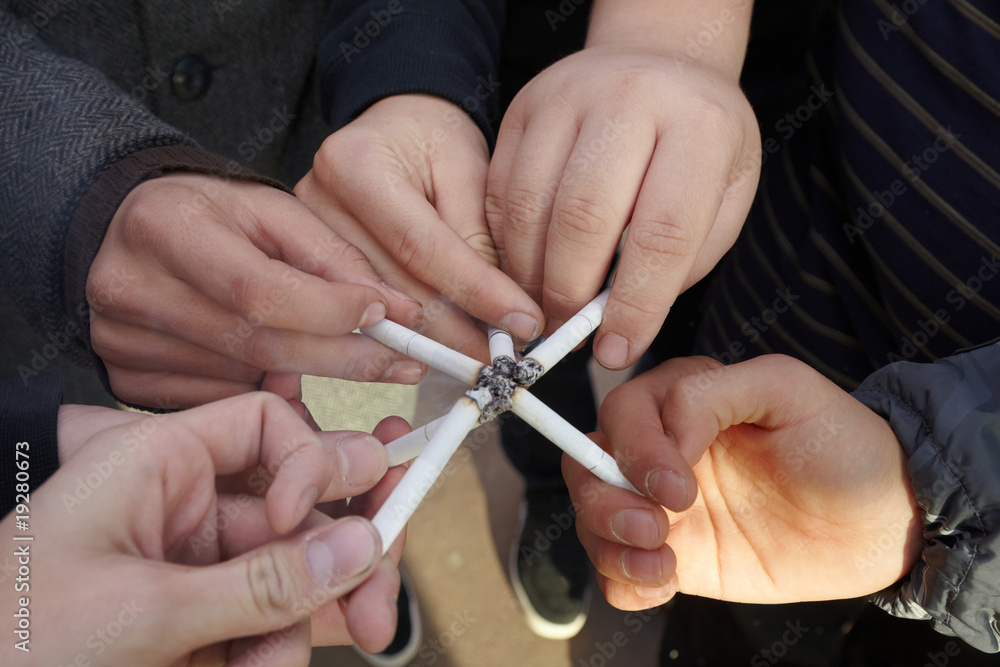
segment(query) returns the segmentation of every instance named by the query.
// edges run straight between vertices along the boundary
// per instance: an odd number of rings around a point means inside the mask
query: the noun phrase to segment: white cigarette
[[[602,480],[612,485],[638,493],[634,487],[623,475],[612,457],[550,408],[523,388],[520,387],[514,391],[512,411]]]
[[[529,354],[525,358],[532,359],[541,365],[544,373],[584,341],[600,324],[603,318],[604,311],[610,292],[609,288],[602,292],[575,315],[541,343]]]
[[[395,350],[471,385],[475,385],[483,364],[420,334],[387,319],[383,319],[375,324],[361,329],[363,333]]]
[[[464,395],[443,419],[424,450],[413,462],[403,477],[374,517],[372,521],[381,536],[384,554],[398,536],[441,473],[470,430],[478,424],[480,410],[474,401]]]
[[[427,423],[422,427],[415,429],[409,433],[386,444],[385,448],[388,458],[389,467],[396,466],[416,458],[424,449],[427,443],[445,420],[444,416]]]
[[[512,362],[516,362],[514,347],[511,335],[507,332],[496,327],[490,326],[488,330],[489,348],[491,360],[495,362],[497,358],[505,356],[509,358]]]

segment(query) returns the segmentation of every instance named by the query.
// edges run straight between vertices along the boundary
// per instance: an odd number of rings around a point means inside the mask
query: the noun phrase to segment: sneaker
[[[590,605],[591,588],[588,556],[576,536],[574,515],[568,492],[546,491],[529,491],[520,508],[516,537],[512,545],[509,566],[509,575],[515,594],[525,613],[528,626],[539,636],[550,639],[568,639],[576,635],[584,625]]]
[[[379,667],[405,667],[416,657],[422,637],[422,622],[413,584],[404,568],[400,565],[401,584],[397,602],[398,619],[396,632],[392,641],[383,652],[376,654],[369,654],[354,646],[357,652],[367,664]]]

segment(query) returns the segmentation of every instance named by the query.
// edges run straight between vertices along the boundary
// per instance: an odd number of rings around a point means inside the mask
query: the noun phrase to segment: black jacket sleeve
[[[873,598],[874,602],[897,617],[929,620],[939,632],[957,636],[982,651],[1000,652],[1000,450],[1000,342],[995,342],[927,364],[900,362],[882,368],[867,379],[853,395],[888,420],[908,456],[907,468],[918,503],[924,514],[924,544],[922,556],[909,575]]]
[[[372,104],[388,96],[407,93],[425,93],[442,97],[465,109],[481,129],[492,147],[495,137],[491,122],[497,114],[500,85],[496,77],[505,0],[357,0],[331,3],[318,55],[318,67],[323,115],[336,130],[355,118]]]
[[[58,371],[50,370],[33,375],[24,381],[17,379],[0,381],[0,472],[0,516],[4,516],[15,508],[17,495],[26,491],[33,491],[43,484],[58,468],[57,427],[58,413],[61,397],[61,379]]]

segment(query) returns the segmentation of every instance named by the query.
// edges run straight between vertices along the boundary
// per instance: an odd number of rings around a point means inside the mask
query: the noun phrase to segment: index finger
[[[362,222],[378,241],[407,272],[439,291],[464,311],[489,323],[506,329],[523,340],[534,339],[542,319],[541,310],[513,280],[487,261],[441,217],[428,199],[428,194],[417,189],[404,174],[389,175],[392,183],[388,197],[383,187],[376,194],[371,186],[375,176],[365,176],[363,166],[353,177],[357,182],[344,187],[343,183],[338,184],[341,201],[349,213]],[[485,172],[475,179],[470,179],[465,189],[435,192],[435,196],[452,198],[448,205],[438,205],[451,216],[475,210],[482,208],[485,195]],[[474,199],[475,206],[455,203],[456,195]],[[326,188],[333,188],[335,184],[327,183]]]
[[[661,144],[653,156],[639,192],[626,236],[619,265],[602,324],[595,335],[595,358],[608,369],[624,368],[636,362],[652,341],[680,292],[693,283],[692,269],[711,231],[735,229],[730,238],[720,242],[727,248],[736,239],[742,218],[733,225],[728,219],[720,226],[720,214],[729,217],[745,215],[737,206],[721,210],[734,159],[722,142],[704,144],[682,139],[679,143]],[[723,255],[723,247],[715,258]]]
[[[196,480],[191,468],[206,457],[210,460],[212,477],[237,473],[260,466],[257,470],[265,481],[273,480],[266,494],[267,517],[272,527],[281,534],[290,531],[303,519],[318,501],[332,499],[343,486],[344,496],[365,490],[347,482],[335,451],[345,439],[371,436],[347,432],[319,433],[312,430],[285,400],[273,394],[256,392],[226,399],[171,415],[160,417],[148,450],[160,464],[163,479],[175,482],[164,484],[167,505],[184,502]],[[376,452],[382,451],[377,441],[371,449]],[[201,464],[200,474],[205,475],[205,464]],[[384,470],[385,458],[383,453],[381,464]]]
[[[704,437],[692,437],[687,429],[672,434],[663,412],[688,398],[699,377],[714,378],[712,373],[722,365],[712,359],[696,357],[674,359],[621,385],[608,395],[599,411],[600,429],[608,438],[621,471],[638,490],[670,510],[681,511],[693,504],[697,491],[697,482],[692,469],[707,447]],[[685,378],[695,378],[693,384],[684,384],[679,381]],[[709,430],[716,422],[703,426]]]

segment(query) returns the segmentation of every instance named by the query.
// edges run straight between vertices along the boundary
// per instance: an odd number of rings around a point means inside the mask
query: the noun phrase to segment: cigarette
[[[614,486],[639,493],[623,475],[612,457],[550,408],[523,388],[518,387],[513,394],[513,412],[602,480]]]
[[[386,444],[385,448],[389,467],[396,466],[411,460],[418,456],[424,449],[427,443],[445,420],[444,416],[427,423],[422,427],[415,429],[409,433]]]
[[[512,362],[516,362],[513,340],[509,333],[496,327],[490,326],[488,330],[489,348],[491,361],[495,363],[499,357],[508,357]]]
[[[384,554],[400,533],[426,495],[433,486],[443,470],[470,430],[478,424],[480,411],[475,402],[464,395],[443,419],[422,453],[418,456],[372,520],[381,537]]]
[[[383,319],[375,324],[361,329],[363,333],[395,350],[471,385],[475,385],[483,364],[420,334],[387,319]]]
[[[532,359],[540,365],[543,374],[585,340],[600,324],[603,318],[604,311],[610,292],[609,287],[601,293],[533,350],[525,359]]]

